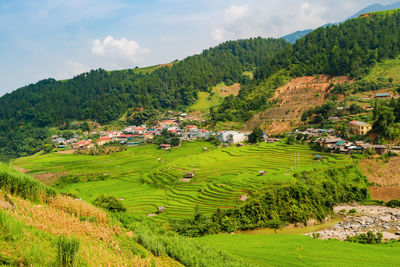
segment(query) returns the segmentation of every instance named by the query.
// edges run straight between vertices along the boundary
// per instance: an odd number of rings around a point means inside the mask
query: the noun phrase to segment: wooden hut
[[[186,172],[184,177],[187,178],[193,178],[195,176],[193,172]]]

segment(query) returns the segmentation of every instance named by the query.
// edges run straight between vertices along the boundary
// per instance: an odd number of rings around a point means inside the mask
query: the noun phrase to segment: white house
[[[224,143],[237,144],[244,141],[246,138],[247,137],[245,133],[238,132],[234,131],[221,131],[216,134],[216,139],[221,142]]]

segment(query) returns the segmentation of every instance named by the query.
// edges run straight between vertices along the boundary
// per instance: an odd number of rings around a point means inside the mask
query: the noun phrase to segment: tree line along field
[[[305,145],[266,144],[238,147],[217,148],[212,144],[205,142],[184,143],[180,148],[174,148],[170,151],[163,151],[152,145],[128,148],[128,150],[110,155],[91,156],[83,155],[52,153],[45,155],[36,155],[15,160],[12,165],[25,169],[32,175],[37,177],[51,173],[60,177],[80,177],[91,181],[87,182],[67,183],[63,190],[76,195],[89,202],[102,193],[107,193],[121,199],[129,212],[140,215],[154,214],[159,206],[166,206],[165,213],[160,214],[155,220],[162,220],[193,216],[196,206],[202,213],[211,214],[218,208],[231,208],[240,202],[239,197],[259,188],[264,184],[273,183],[283,183],[291,181],[294,173],[306,170],[335,167],[349,162],[347,156],[322,154]],[[193,172],[195,176],[190,182],[181,182],[186,172]],[[315,160],[315,154],[323,155],[324,159],[320,161]],[[261,170],[267,171],[265,176],[258,175]],[[206,152],[202,149],[207,146]]]

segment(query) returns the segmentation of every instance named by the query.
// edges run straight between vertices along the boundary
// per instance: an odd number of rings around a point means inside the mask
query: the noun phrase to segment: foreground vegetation
[[[284,232],[280,234],[255,235],[243,234],[226,234],[214,235],[200,238],[204,243],[215,246],[224,251],[228,251],[233,254],[247,260],[250,263],[257,266],[362,266],[396,266],[400,258],[400,242],[381,244],[369,245],[338,241],[339,240],[320,240],[301,235],[285,234]]]
[[[5,265],[74,266],[103,266],[107,265],[124,266],[180,266],[180,263],[190,266],[247,266],[245,261],[201,242],[179,236],[159,228],[151,228],[151,224],[144,223],[132,223],[133,219],[128,215],[121,213],[112,216],[82,201],[55,193],[53,196],[43,195],[38,200],[34,201],[22,196],[21,191],[11,191],[11,187],[5,187],[9,182],[13,182],[14,186],[23,186],[33,179],[26,175],[19,175],[11,168],[5,165],[0,165],[2,175],[0,179],[2,183],[0,194],[0,263]],[[39,193],[44,186],[38,183],[31,186]],[[7,183],[4,178],[7,174]]]

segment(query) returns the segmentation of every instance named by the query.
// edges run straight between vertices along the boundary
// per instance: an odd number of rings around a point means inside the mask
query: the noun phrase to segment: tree
[[[172,137],[170,142],[172,146],[179,146],[180,142],[180,139],[177,137]]]
[[[112,212],[125,212],[126,210],[127,209],[123,206],[122,202],[113,196],[109,195],[101,194],[93,201],[93,204],[96,206]]]
[[[375,111],[376,113],[376,119],[373,125],[373,131],[377,132],[381,135],[387,138],[390,134],[389,133],[389,128],[391,124],[395,122],[395,116],[392,108],[385,106],[381,106]]]
[[[257,143],[263,141],[263,136],[264,134],[262,130],[259,126],[258,126],[254,128],[252,133],[249,136],[249,142],[252,143]]]
[[[267,222],[266,226],[269,228],[273,229],[275,233],[276,234],[277,234],[277,230],[281,229],[282,227],[286,225],[286,223],[282,221],[278,218],[276,218],[272,220],[268,222]]]

